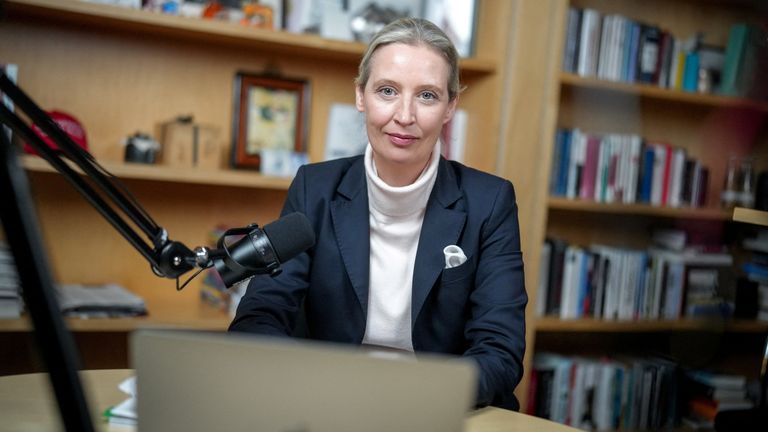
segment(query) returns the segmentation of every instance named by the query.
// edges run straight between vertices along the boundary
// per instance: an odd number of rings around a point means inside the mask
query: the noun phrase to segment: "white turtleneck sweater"
[[[373,159],[371,145],[367,146],[364,158],[366,172],[369,203],[370,242],[370,268],[367,322],[363,343],[413,351],[411,310],[413,271],[420,233],[427,202],[435,182],[440,154],[439,141],[433,150],[430,162],[414,183],[401,187],[392,187],[379,178]]]

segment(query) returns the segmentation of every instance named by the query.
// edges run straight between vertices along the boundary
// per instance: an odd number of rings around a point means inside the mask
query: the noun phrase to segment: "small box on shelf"
[[[223,155],[220,143],[220,130],[216,127],[194,123],[191,117],[179,117],[173,121],[165,123],[161,126],[162,132],[162,163],[169,166],[185,168],[196,168],[210,170],[214,170],[222,168]]]

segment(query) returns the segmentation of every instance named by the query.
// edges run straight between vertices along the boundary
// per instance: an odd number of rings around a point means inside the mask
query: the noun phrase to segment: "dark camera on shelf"
[[[125,140],[125,148],[124,161],[129,162],[151,164],[155,163],[160,146],[152,137],[147,134],[139,132],[137,132]]]

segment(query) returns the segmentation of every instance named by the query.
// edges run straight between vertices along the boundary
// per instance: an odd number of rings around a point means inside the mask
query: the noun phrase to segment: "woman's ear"
[[[454,99],[449,102],[448,108],[446,112],[444,117],[443,124],[445,124],[449,122],[452,118],[455,112],[455,110],[457,106],[458,101],[458,97],[457,95]]]
[[[357,109],[361,112],[365,112],[364,99],[364,88],[359,85],[355,85],[355,95],[356,95],[355,99],[356,103],[355,102]]]

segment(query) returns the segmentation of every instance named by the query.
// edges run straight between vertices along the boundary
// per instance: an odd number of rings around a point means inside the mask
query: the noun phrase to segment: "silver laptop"
[[[476,379],[475,365],[468,360],[435,356],[408,357],[370,352],[353,347],[312,342],[259,337],[242,334],[209,334],[175,331],[141,330],[131,336],[131,355],[137,378],[139,431],[186,431],[341,432],[347,431],[386,432],[462,431],[465,416],[474,402]]]

